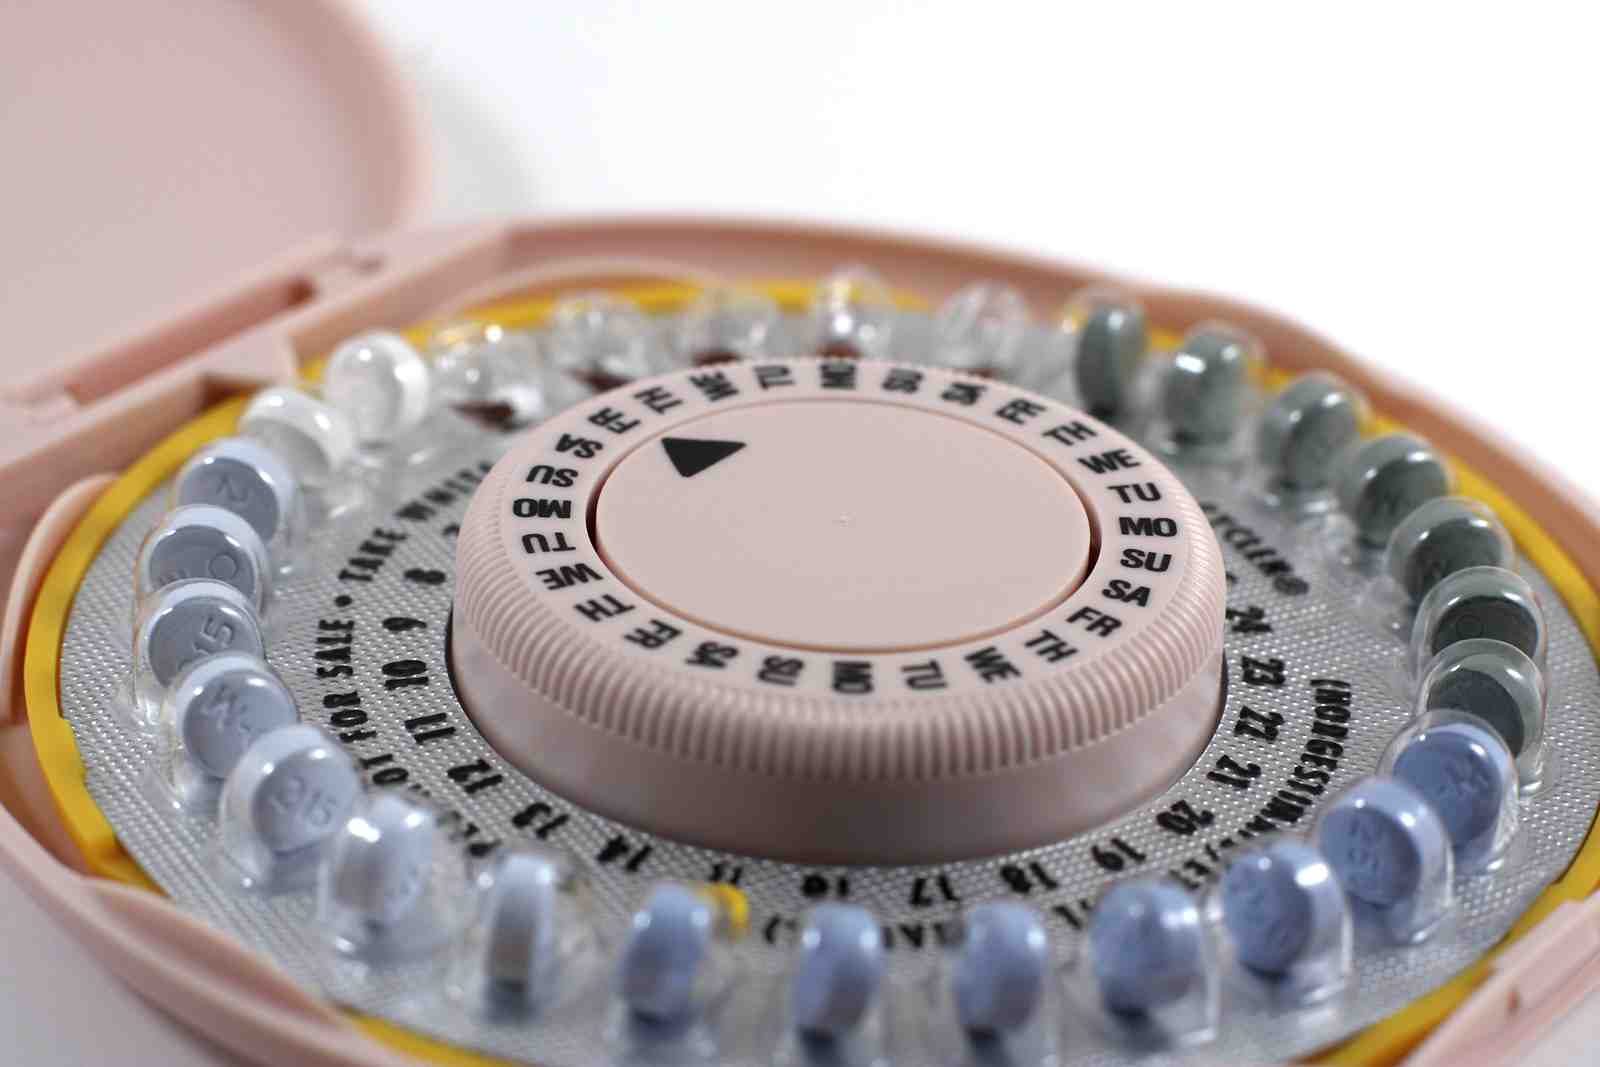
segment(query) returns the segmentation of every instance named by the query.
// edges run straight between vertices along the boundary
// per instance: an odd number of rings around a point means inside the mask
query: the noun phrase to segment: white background
[[[1506,3],[1495,8],[1268,4],[1252,7],[966,3],[564,3],[385,0],[366,9],[422,96],[440,172],[434,219],[570,212],[677,210],[866,222],[1006,245],[1231,294],[1286,312],[1483,417],[1600,496],[1600,453],[1592,448],[1595,252],[1600,243],[1600,167],[1593,148],[1600,81],[1596,30],[1570,9]],[[224,1063],[223,1054],[136,999],[29,903],[8,892],[10,959],[36,962],[0,970],[0,1030],[13,1035],[3,1058],[20,1063]],[[1593,1002],[1525,1064],[1546,1067],[1591,1059],[1600,1005]],[[97,1018],[81,1020],[71,1006],[93,999]]]
[[[1484,418],[1600,496],[1600,453],[1590,447],[1597,247],[1600,243],[1600,165],[1594,143],[1600,99],[1600,36],[1578,6],[1236,5],[812,2],[800,3],[449,3],[391,0],[367,8],[423,96],[439,168],[436,217],[659,210],[772,215],[879,224],[994,243],[1225,293],[1284,312]]]

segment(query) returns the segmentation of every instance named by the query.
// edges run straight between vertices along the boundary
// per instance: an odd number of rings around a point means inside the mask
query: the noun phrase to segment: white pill
[[[300,486],[287,464],[275,453],[258,441],[241,437],[219,439],[202,449],[183,466],[175,481],[174,501],[177,505],[210,504],[226,509],[246,520],[264,543],[272,544],[283,539],[295,510]]]
[[[330,358],[323,374],[322,393],[327,403],[347,416],[359,441],[364,444],[382,444],[416,427],[426,415],[430,404],[430,378],[428,366],[416,349],[402,336],[385,331],[373,331],[356,336],[338,347]]]
[[[890,336],[898,316],[892,290],[876,273],[863,266],[846,266],[835,271],[821,281],[814,292],[808,312],[807,340],[813,353],[836,358],[875,358],[887,354]]]
[[[245,518],[219,506],[208,504],[182,505],[163,516],[144,541],[137,560],[136,588],[139,596],[183,579],[208,578],[228,583],[244,595],[258,611],[267,596],[270,572],[265,545],[253,526]]]
[[[564,865],[556,856],[540,851],[525,850],[504,853],[496,862],[485,908],[485,975],[489,981],[525,990],[531,995],[537,995],[544,981],[553,975],[557,959],[559,894],[565,874]]]
[[[383,923],[399,922],[414,908],[426,889],[439,833],[437,818],[432,810],[396,793],[380,793],[348,819],[329,858],[329,901],[367,919]]]
[[[359,774],[351,758],[321,730],[306,724],[294,724],[261,736],[242,756],[229,777],[223,807],[225,816],[241,820],[242,830],[272,853],[284,855],[323,841],[344,825],[362,789]]]
[[[264,390],[256,395],[241,416],[238,424],[241,434],[257,439],[281,456],[303,484],[315,488],[324,487],[333,481],[349,462],[356,449],[355,432],[347,415],[329,405],[293,388],[276,387]]]
[[[228,775],[251,744],[263,734],[298,721],[297,708],[290,692],[272,669],[257,656],[243,652],[225,652],[197,660],[177,676],[168,694],[165,717],[184,753],[206,773],[219,779]]]
[[[170,684],[184,668],[200,658],[226,651],[243,651],[259,657],[265,650],[258,620],[251,605],[234,586],[211,579],[189,579],[176,582],[151,594],[141,606],[135,626],[135,672],[148,675],[162,690]]]

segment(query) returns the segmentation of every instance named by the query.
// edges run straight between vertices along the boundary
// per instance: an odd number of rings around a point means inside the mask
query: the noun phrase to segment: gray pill
[[[1377,777],[1365,779],[1340,796],[1318,822],[1316,843],[1349,895],[1382,909],[1411,902],[1423,889],[1430,874],[1447,861],[1449,837],[1437,814],[1411,786],[1392,779]]]
[[[499,986],[515,989],[531,996],[542,994],[544,982],[554,974],[558,949],[558,896],[566,874],[563,862],[554,855],[542,851],[520,850],[503,853],[496,862],[486,907],[485,931],[486,947],[484,964],[487,978]]]
[[[1398,525],[1390,539],[1387,554],[1388,571],[1414,601],[1420,600],[1443,579],[1456,572],[1477,566],[1505,567],[1511,562],[1512,550],[1509,535],[1490,510],[1480,502],[1458,497],[1439,497],[1422,503]]]
[[[276,855],[285,856],[322,842],[344,825],[361,792],[361,781],[352,759],[325,732],[302,722],[263,734],[245,751],[229,777],[223,800],[224,816],[236,820],[247,839]]]
[[[790,1002],[794,1025],[803,1032],[831,1037],[843,1036],[858,1028],[874,1003],[885,972],[885,955],[880,924],[869,909],[830,903],[813,909],[807,917],[801,935],[790,986]]]
[[[183,668],[203,657],[226,651],[242,651],[260,657],[265,649],[259,626],[252,607],[234,587],[211,579],[190,579],[174,583],[157,592],[141,610],[135,638],[139,661],[147,668],[157,685],[165,689]]]
[[[1252,969],[1271,975],[1283,974],[1326,939],[1344,921],[1345,905],[1342,891],[1323,856],[1313,847],[1296,840],[1281,840],[1239,858],[1230,865],[1220,883],[1223,919],[1240,961]]]
[[[1198,905],[1181,887],[1161,879],[1143,879],[1115,886],[1092,911],[1088,934],[1094,976],[1106,1007],[1115,1013],[1140,1015],[1171,1005],[1203,986],[1208,965],[1204,931]]]
[[[253,528],[264,543],[272,544],[284,531],[299,491],[297,482],[286,465],[274,452],[255,440],[234,436],[213,442],[190,459],[179,472],[175,482],[175,500],[177,504],[210,504],[224,508],[244,518]]]
[[[622,1001],[633,1013],[653,1021],[669,1022],[684,1019],[695,1011],[702,970],[707,964],[717,926],[717,913],[713,902],[690,887],[675,883],[664,883],[655,887],[635,914],[620,959],[617,977],[617,992]]]
[[[1258,357],[1254,343],[1242,335],[1221,327],[1207,325],[1189,333],[1164,378],[1161,406],[1178,445],[1214,446],[1227,443],[1234,436],[1245,415],[1249,403],[1251,367]]]
[[[1521,649],[1497,640],[1479,639],[1453,643],[1430,663],[1420,687],[1419,710],[1458,710],[1481,720],[1497,732],[1515,759],[1542,742],[1545,717],[1544,683],[1539,669]]]
[[[1392,774],[1413,787],[1436,811],[1450,836],[1459,866],[1470,869],[1477,866],[1494,851],[1508,794],[1515,796],[1517,774],[1511,753],[1495,731],[1471,723],[1455,721],[1429,727],[1408,742],[1396,758]]]
[[[244,652],[226,652],[198,659],[175,678],[169,697],[172,726],[188,757],[206,773],[217,778],[227,777],[248,747],[261,735],[298,720],[297,706],[285,685],[261,658]]]
[[[148,592],[184,579],[209,578],[224,581],[238,590],[259,610],[269,581],[266,549],[258,534],[246,519],[224,508],[208,504],[183,505],[164,515],[141,546],[138,562],[140,591]]]
[[[1103,418],[1114,418],[1127,412],[1133,406],[1133,387],[1140,365],[1148,349],[1148,333],[1144,311],[1134,302],[1108,294],[1091,295],[1081,298],[1082,307],[1069,309],[1068,316],[1078,322],[1078,335],[1074,368],[1075,381],[1081,402],[1090,413]]]
[[[1045,992],[1049,966],[1049,940],[1043,924],[1035,910],[1017,902],[1004,901],[979,904],[968,910],[963,919],[963,939],[955,957],[951,981],[958,1019],[966,1030],[982,1033],[1004,1033],[1018,1030],[1035,1017]]]
[[[1358,438],[1362,401],[1353,390],[1332,374],[1318,372],[1300,376],[1274,397],[1258,423],[1257,452],[1259,460],[1271,472],[1275,485],[1297,491],[1320,489],[1333,483],[1335,459]]]
[[[1542,610],[1529,583],[1518,574],[1502,567],[1473,567],[1447,575],[1426,595],[1418,611],[1412,643],[1419,667],[1451,644],[1474,639],[1493,639],[1515,646],[1539,664],[1544,659],[1546,632]]]
[[[1342,459],[1337,488],[1341,508],[1354,522],[1361,541],[1374,546],[1384,546],[1395,529],[1410,513],[1427,500],[1446,495],[1449,490],[1449,473],[1441,458],[1426,442],[1406,434],[1390,434],[1371,439],[1353,447]]]

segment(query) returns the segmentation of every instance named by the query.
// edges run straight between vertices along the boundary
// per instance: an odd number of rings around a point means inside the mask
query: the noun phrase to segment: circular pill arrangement
[[[654,316],[615,293],[574,293],[531,329],[469,319],[419,334],[362,333],[333,352],[319,388],[271,388],[251,400],[232,435],[205,441],[131,512],[91,564],[66,625],[60,693],[96,803],[138,865],[183,907],[246,938],[307,989],[465,1049],[537,1064],[1127,1063],[1171,1047],[1244,1063],[1325,1048],[1392,1013],[1480,957],[1572,859],[1600,799],[1600,682],[1581,632],[1543,575],[1515,552],[1494,509],[1449,493],[1464,481],[1426,440],[1390,427],[1374,433],[1361,396],[1324,373],[1267,386],[1271,352],[1231,325],[1202,322],[1174,335],[1119,292],[1064,293],[1059,316],[1040,321],[1009,286],[976,281],[930,313],[904,311],[872,272],[852,266],[819,283],[800,306],[758,290],[711,290]],[[1378,588],[1391,591],[1400,621],[1364,617]],[[1344,539],[1328,553],[1303,552],[1317,536]]]

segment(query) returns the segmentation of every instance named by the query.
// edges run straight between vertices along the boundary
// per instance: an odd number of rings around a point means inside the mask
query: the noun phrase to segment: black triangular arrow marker
[[[662,439],[662,444],[671,463],[682,477],[692,477],[745,447],[745,443],[740,442],[666,437]]]

